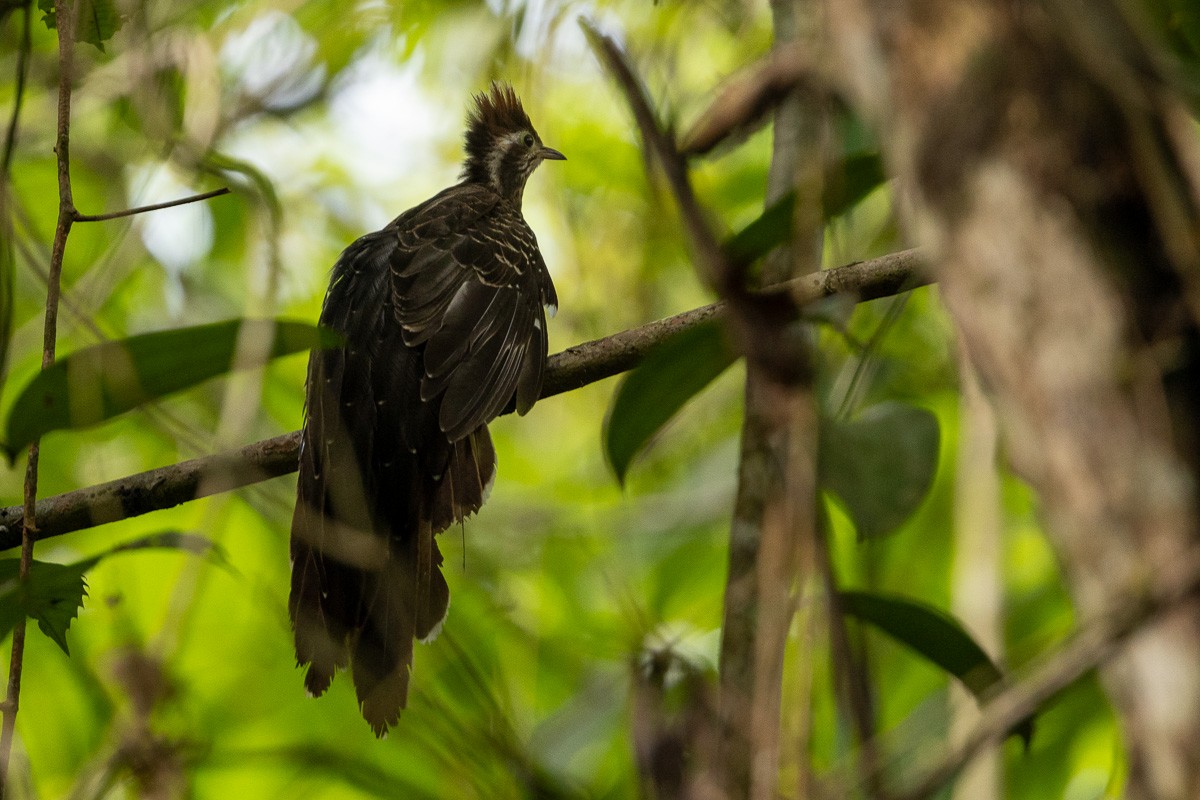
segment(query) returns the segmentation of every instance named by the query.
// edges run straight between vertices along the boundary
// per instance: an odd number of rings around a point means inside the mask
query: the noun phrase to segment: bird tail
[[[309,665],[304,682],[310,694],[318,696],[328,688],[336,671],[350,667],[362,713],[377,735],[382,735],[406,706],[414,639],[428,641],[437,636],[449,608],[449,589],[440,568],[444,560],[433,536],[481,507],[495,476],[495,452],[485,427],[452,445],[444,471],[434,479],[421,477],[414,461],[408,475],[412,486],[375,487],[368,498],[360,479],[344,480],[345,472],[334,468],[334,452],[323,466],[301,460],[298,500],[292,528],[293,576],[290,609],[295,630],[297,661]],[[362,509],[374,508],[373,521]],[[349,474],[358,475],[350,464],[344,464]]]
[[[439,631],[449,606],[449,590],[441,571],[442,557],[427,523],[404,542],[395,542],[390,556],[378,569],[361,574],[362,597],[357,630],[351,641],[353,679],[362,714],[378,736],[384,734],[388,727],[397,723],[400,711],[406,707],[412,660],[414,639],[428,640]]]

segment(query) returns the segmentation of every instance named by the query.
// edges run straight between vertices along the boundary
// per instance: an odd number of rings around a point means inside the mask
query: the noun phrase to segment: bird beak
[[[560,152],[552,148],[543,146],[538,152],[539,157],[544,160],[566,160],[566,157]]]

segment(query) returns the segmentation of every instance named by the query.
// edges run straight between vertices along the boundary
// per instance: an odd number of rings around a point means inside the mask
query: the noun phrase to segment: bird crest
[[[465,141],[466,157],[461,177],[468,180],[497,186],[501,183],[500,162],[502,155],[521,134],[530,133],[540,144],[540,139],[513,88],[508,83],[493,82],[488,91],[473,95],[473,105],[468,114]],[[518,189],[531,169],[518,169],[504,183],[511,183],[513,189]]]
[[[511,85],[493,81],[488,91],[478,93],[473,96],[474,107],[470,110],[467,121],[466,150],[469,157],[483,157],[491,147],[493,142],[507,134],[520,131],[533,131],[532,123]]]

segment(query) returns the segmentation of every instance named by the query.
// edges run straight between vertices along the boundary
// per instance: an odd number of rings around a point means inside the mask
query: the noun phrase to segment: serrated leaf
[[[335,333],[306,323],[270,320],[233,320],[224,322],[139,335],[76,351],[37,375],[14,401],[5,427],[5,446],[10,458],[49,431],[94,425],[145,403],[195,385],[236,368],[260,366],[265,360],[318,347],[335,345],[340,339]],[[245,363],[232,363],[238,354],[239,335],[246,342],[272,342],[271,348]]]
[[[720,320],[711,320],[673,336],[651,351],[641,365],[626,375],[614,395],[603,431],[605,453],[617,479],[623,484],[630,462],[684,404],[708,385],[737,359],[726,339]]]
[[[826,419],[822,421],[819,472],[820,484],[843,501],[862,539],[874,538],[891,532],[905,522],[922,502],[930,487],[937,467],[940,433],[937,418],[928,410],[897,403],[882,403],[871,407],[852,420]]]
[[[43,633],[69,655],[66,633],[82,606],[86,591],[85,573],[105,558],[115,554],[145,549],[179,549],[199,554],[216,553],[215,546],[207,539],[198,535],[169,531],[126,542],[95,556],[67,565],[38,561],[32,562],[28,579],[22,583],[19,578],[19,559],[0,559],[0,638],[5,637],[24,616],[35,620]]]
[[[84,570],[64,565],[36,561],[32,563],[28,580],[23,583],[19,580],[19,559],[1,559],[0,564],[0,637],[8,634],[24,615],[37,622],[40,629],[67,654],[66,632],[81,606],[86,592],[83,576]]]
[[[104,48],[103,43],[112,37],[121,26],[123,21],[117,11],[114,0],[73,0],[77,9],[76,24],[74,34],[76,41],[91,44],[103,52]],[[54,0],[38,0],[38,7],[43,13],[43,22],[49,30],[57,30],[57,18]]]
[[[1004,676],[1000,669],[954,617],[932,606],[899,596],[857,591],[842,591],[840,595],[842,606],[846,613],[874,626],[895,640],[958,679],[972,694],[982,706],[1002,684]],[[1031,716],[1011,731],[1020,735],[1028,748],[1033,734],[1033,720]]]

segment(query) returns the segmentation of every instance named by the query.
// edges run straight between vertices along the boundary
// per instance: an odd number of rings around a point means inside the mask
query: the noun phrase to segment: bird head
[[[468,116],[465,141],[466,159],[462,174],[463,180],[485,184],[519,207],[526,180],[543,160],[565,160],[565,156],[555,149],[544,146],[514,90],[507,84],[493,83],[488,91],[474,95],[474,105]]]

